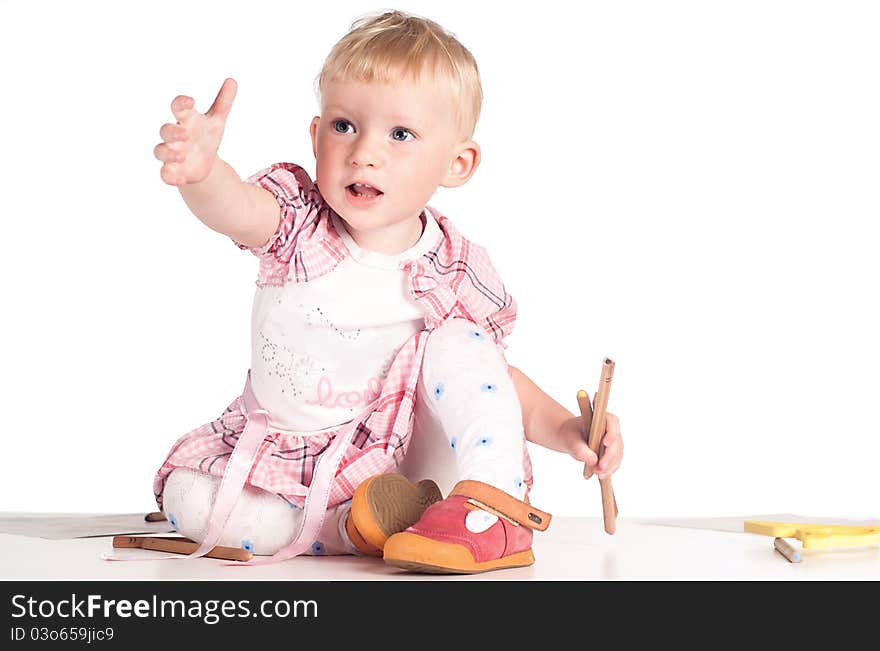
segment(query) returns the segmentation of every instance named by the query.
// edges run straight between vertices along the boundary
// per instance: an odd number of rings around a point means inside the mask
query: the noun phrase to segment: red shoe
[[[465,480],[457,483],[447,498],[429,507],[419,521],[402,532],[393,535],[384,543],[384,559],[386,563],[412,571],[432,573],[473,573],[532,565],[535,559],[531,547],[533,530],[545,531],[552,516],[490,485],[477,481]],[[474,533],[467,529],[465,520],[470,512],[477,509],[498,516],[498,521],[481,533]]]
[[[351,510],[346,522],[346,531],[353,545],[364,554],[381,557],[386,540],[392,535],[402,531],[419,520],[429,506],[442,500],[442,494],[436,483],[431,480],[426,479],[414,484],[398,473],[390,473],[371,477],[360,484],[353,495]]]

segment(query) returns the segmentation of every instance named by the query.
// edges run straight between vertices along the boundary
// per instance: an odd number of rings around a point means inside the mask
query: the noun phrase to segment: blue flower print
[[[245,539],[241,541],[241,548],[246,551],[253,553],[254,551],[254,543],[249,540]]]
[[[435,386],[434,390],[434,394],[435,398],[439,399],[442,395],[444,391],[444,387],[443,383],[439,383]]]
[[[476,330],[473,330],[469,332],[469,337],[476,340],[483,340],[487,337],[481,332]]]
[[[487,436],[483,436],[477,441],[476,446],[479,447],[483,447],[491,445],[492,441],[492,438]]]
[[[169,513],[168,512],[167,517],[168,521],[172,528],[176,530],[178,529],[178,524],[177,520],[173,514]]]
[[[498,385],[491,383],[486,383],[481,386],[481,391],[490,393],[494,393],[498,391]]]
[[[323,555],[325,551],[325,548],[323,543],[319,541],[315,541],[311,547],[311,551],[313,555]]]
[[[450,441],[451,448],[454,450],[456,448],[457,442],[457,440],[454,436]]]
[[[523,481],[521,478],[517,477],[514,481],[514,486],[518,491],[522,490],[523,485]]]

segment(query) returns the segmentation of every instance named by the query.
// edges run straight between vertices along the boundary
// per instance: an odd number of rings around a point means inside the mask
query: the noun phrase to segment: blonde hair
[[[480,113],[483,95],[477,64],[471,52],[460,43],[455,36],[433,21],[398,11],[390,11],[380,15],[361,18],[353,23],[349,32],[335,44],[325,61],[316,83],[319,96],[327,81],[351,81],[392,83],[403,74],[417,81],[424,71],[449,80],[460,126],[468,137],[472,136]]]

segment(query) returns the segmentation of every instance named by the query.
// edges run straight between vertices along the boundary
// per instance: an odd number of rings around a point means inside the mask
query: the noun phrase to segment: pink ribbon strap
[[[206,534],[199,548],[185,558],[194,558],[202,556],[213,549],[217,545],[231,513],[239,497],[256,458],[268,427],[268,412],[260,407],[253,393],[248,373],[242,396],[242,402],[246,424],[233,450],[221,480],[208,522]]]
[[[332,484],[347,447],[362,420],[372,409],[373,404],[363,414],[346,425],[344,430],[338,432],[331,446],[321,455],[315,468],[303,508],[303,515],[299,530],[293,540],[286,546],[278,551],[272,557],[251,560],[246,562],[230,562],[225,565],[265,565],[285,560],[298,555],[310,548],[322,528],[326,515]]]
[[[105,560],[118,561],[141,560],[183,560],[201,557],[215,547],[246,482],[268,428],[268,412],[261,408],[253,393],[249,371],[242,395],[243,414],[246,419],[246,424],[232,452],[221,480],[209,518],[205,537],[197,549],[189,555],[178,555],[170,554],[145,559],[137,558],[120,558],[105,554],[100,555]],[[311,547],[324,522],[332,484],[349,442],[360,424],[373,411],[375,400],[359,416],[348,423],[336,436],[332,444],[320,457],[314,470],[312,479],[305,501],[300,528],[293,541],[270,557],[251,561],[225,563],[232,566],[261,565],[278,562],[299,555]]]
[[[219,486],[216,498],[209,517],[206,535],[198,548],[189,555],[166,554],[158,557],[142,558],[121,558],[101,553],[101,559],[113,561],[148,560],[183,560],[201,557],[213,549],[219,540],[224,528],[241,492],[255,460],[268,427],[268,412],[261,409],[253,393],[250,382],[250,371],[248,373],[242,396],[243,414],[246,419],[245,426],[231,454]]]

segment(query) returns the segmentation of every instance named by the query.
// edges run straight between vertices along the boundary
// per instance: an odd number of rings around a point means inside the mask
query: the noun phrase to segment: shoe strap
[[[553,515],[535,508],[528,503],[517,499],[505,492],[486,483],[474,480],[462,480],[457,483],[449,495],[461,495],[474,499],[480,508],[488,507],[487,511],[492,512],[514,521],[516,523],[540,531],[546,530]]]

